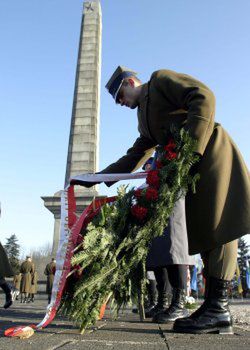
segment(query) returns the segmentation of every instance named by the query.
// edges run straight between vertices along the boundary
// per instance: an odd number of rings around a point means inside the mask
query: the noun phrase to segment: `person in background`
[[[170,284],[168,279],[168,275],[166,273],[163,277],[164,280],[162,290],[158,291],[159,286],[159,282],[158,285],[156,279],[153,269],[150,269],[150,266],[146,266],[147,272],[147,277],[148,283],[147,287],[148,295],[148,301],[145,308],[145,318],[151,318],[161,311],[167,310],[168,304],[168,298],[170,291]],[[153,161],[153,157],[150,157],[145,163],[142,168],[143,170],[147,171],[151,170],[152,163]]]
[[[31,286],[31,281],[32,275],[34,272],[34,265],[30,256],[26,256],[26,260],[21,264],[20,271],[22,275],[21,280],[20,288],[21,298],[20,302],[23,303],[27,303],[28,301],[28,296],[30,292]]]
[[[147,286],[147,299],[145,305],[145,317],[147,318],[151,318],[157,305],[158,299],[158,295],[157,284],[154,272],[149,270],[148,269],[146,275],[148,283]]]
[[[187,266],[187,296],[190,296],[191,294],[191,285],[190,287],[191,279],[191,275],[189,266]]]
[[[31,275],[31,285],[30,292],[28,298],[28,302],[34,302],[35,300],[35,294],[37,293],[38,285],[38,276],[37,272],[34,266],[34,271]]]
[[[5,295],[5,302],[3,307],[6,309],[10,307],[11,306],[13,302],[12,291],[8,283],[6,282],[5,277],[11,277],[15,274],[14,273],[10,264],[6,253],[1,243],[0,244],[0,286],[2,289]]]
[[[158,292],[158,300],[157,305],[145,314],[153,317],[153,322],[160,323],[174,322],[178,318],[187,317],[188,311],[185,307],[185,300],[187,288],[187,266],[194,263],[194,258],[188,255],[188,247],[186,223],[185,208],[185,198],[181,197],[176,203],[169,220],[169,224],[164,231],[162,236],[154,238],[150,245],[146,263],[147,270],[152,270],[155,274]],[[143,166],[143,170],[148,171],[154,169],[154,158],[151,156]],[[168,296],[172,291],[172,296],[170,304],[168,307]]]
[[[19,274],[14,275],[13,281],[13,285],[15,289],[16,295],[16,300],[18,300],[20,292],[21,276],[22,276],[21,273],[17,273]]]
[[[53,287],[54,277],[56,269],[56,262],[55,258],[52,258],[51,262],[47,264],[45,269],[44,272],[44,273],[47,277],[46,292],[48,295],[48,304],[50,304],[51,300],[52,289]]]

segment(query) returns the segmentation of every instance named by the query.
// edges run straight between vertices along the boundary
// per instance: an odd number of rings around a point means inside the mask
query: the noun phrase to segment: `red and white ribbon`
[[[123,173],[103,174],[83,174],[77,175],[71,178],[70,179],[70,183],[74,183],[77,182],[77,184],[81,185],[81,183],[92,182],[96,183],[97,182],[114,182],[123,180],[136,179],[141,179],[146,178],[147,174],[147,172],[137,172],[135,173]]]
[[[76,210],[76,203],[74,193],[74,187],[69,185],[65,190],[61,192],[61,211],[60,238],[56,258],[56,270],[54,279],[50,304],[48,305],[44,319],[37,325],[23,326],[14,327],[5,331],[5,335],[10,337],[19,336],[30,330],[31,328],[35,330],[43,328],[52,322],[60,305],[66,282],[67,277],[71,270],[71,261],[82,227],[88,223],[92,217],[94,217],[102,205],[106,203],[115,201],[115,197],[104,198],[99,200],[95,200],[86,208],[78,219],[75,214]],[[138,172],[131,174],[83,174],[75,176],[70,179],[71,182],[77,181],[77,185],[81,185],[81,182],[110,182],[131,179],[139,179],[146,178],[147,174],[146,172]]]

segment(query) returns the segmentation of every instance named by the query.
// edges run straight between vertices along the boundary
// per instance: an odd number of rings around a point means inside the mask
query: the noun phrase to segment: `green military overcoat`
[[[239,151],[231,138],[221,125],[214,122],[215,108],[215,97],[209,88],[199,81],[187,75],[181,74],[168,70],[160,70],[153,73],[149,82],[143,85],[138,108],[138,128],[140,135],[132,147],[128,150],[126,155],[106,168],[100,173],[123,173],[132,172],[139,168],[150,156],[158,144],[165,145],[169,136],[171,124],[179,128],[184,127],[197,142],[196,152],[202,156],[197,169],[201,177],[197,185],[196,194],[188,193],[186,199],[186,213],[189,247],[189,253],[194,254],[206,251],[236,239],[250,232],[250,181],[249,172]]]
[[[19,274],[15,275],[14,276],[13,280],[13,284],[16,289],[20,290],[21,280],[21,276],[22,276],[20,272]]]
[[[56,270],[56,264],[55,262],[51,262],[47,264],[45,270],[44,269],[44,274],[47,276],[46,291],[47,294],[51,294],[52,292],[53,285],[55,272]]]
[[[34,272],[34,265],[29,261],[25,261],[21,264],[20,271],[22,275],[21,279],[20,292],[23,293],[30,293],[31,285],[31,281],[32,275]]]
[[[14,273],[10,264],[6,253],[1,243],[0,244],[0,277],[10,277],[14,275]]]
[[[30,294],[35,294],[37,293],[38,285],[38,276],[37,271],[34,271],[31,275],[31,283]]]

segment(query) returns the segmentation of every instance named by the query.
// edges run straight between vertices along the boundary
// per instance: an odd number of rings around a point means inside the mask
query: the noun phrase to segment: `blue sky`
[[[53,239],[53,216],[43,205],[41,196],[50,195],[63,188],[65,173],[68,142],[82,7],[83,0],[7,0],[0,3],[0,39],[1,45],[0,68],[0,106],[1,124],[0,135],[1,157],[0,198],[2,206],[2,216],[0,220],[0,238],[3,244],[10,234],[15,233],[26,252],[31,247],[40,246]],[[103,23],[100,135],[100,169],[117,159],[130,147],[137,135],[136,112],[115,105],[105,89],[105,85],[114,69],[120,64],[135,69],[143,81],[147,81],[153,71],[164,67],[192,75],[206,83],[215,93],[217,100],[216,120],[224,126],[238,145],[248,165],[250,164],[249,139],[250,121],[248,104],[250,99],[250,24],[249,20],[250,4],[249,0],[212,0],[208,1],[192,0],[159,0],[155,2],[147,0],[101,0]],[[114,194],[115,187],[110,189],[100,186],[100,194]]]

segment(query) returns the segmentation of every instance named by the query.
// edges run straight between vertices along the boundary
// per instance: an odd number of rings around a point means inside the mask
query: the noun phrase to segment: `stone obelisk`
[[[100,90],[101,64],[101,47],[102,25],[102,18],[100,2],[96,1],[85,1],[83,4],[83,11],[80,36],[73,103],[70,132],[65,180],[65,186],[68,182],[69,178],[75,175],[85,173],[95,173],[98,169],[99,143],[99,132]],[[49,197],[42,197],[45,207],[53,213],[55,218],[52,254],[56,252],[59,240],[60,212],[60,191]],[[81,212],[92,200],[98,193],[95,187],[89,189],[81,188],[78,185],[75,190],[77,205],[77,212]]]

